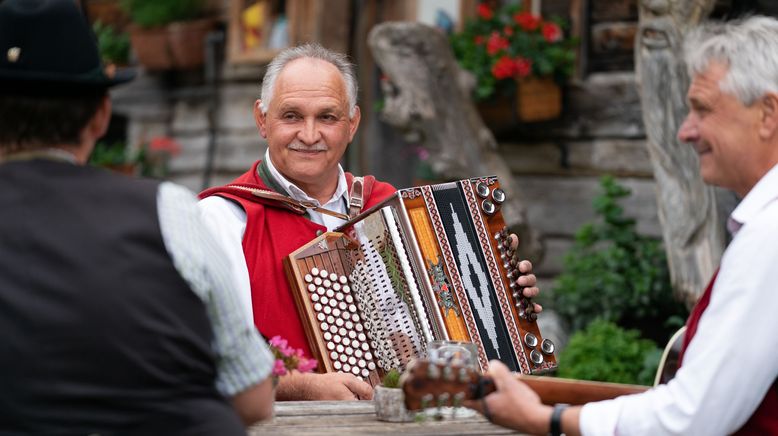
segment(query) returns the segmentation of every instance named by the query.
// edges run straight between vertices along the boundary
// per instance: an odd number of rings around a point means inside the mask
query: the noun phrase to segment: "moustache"
[[[321,141],[311,145],[307,145],[303,143],[298,140],[296,140],[289,144],[288,144],[287,148],[297,151],[313,152],[320,151],[327,151],[328,147],[325,143]]]

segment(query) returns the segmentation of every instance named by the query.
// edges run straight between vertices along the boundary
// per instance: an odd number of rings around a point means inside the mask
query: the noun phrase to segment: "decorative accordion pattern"
[[[472,342],[477,345],[482,369],[486,369],[489,359],[499,359],[515,371],[526,373],[546,372],[555,368],[554,343],[541,337],[531,302],[521,295],[521,289],[514,283],[519,274],[507,245],[508,232],[499,208],[506,198],[495,176],[400,190],[393,196],[346,224],[337,232],[325,233],[288,256],[285,265],[311,348],[324,371],[349,372],[375,385],[391,367],[403,370],[410,360],[423,355],[428,342],[437,338]]]

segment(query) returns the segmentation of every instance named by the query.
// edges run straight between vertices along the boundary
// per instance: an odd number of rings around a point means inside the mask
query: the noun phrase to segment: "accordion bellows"
[[[506,198],[495,176],[399,190],[396,194],[347,223],[336,232],[325,233],[289,255],[284,262],[309,343],[322,371],[349,372],[375,385],[390,368],[403,369],[412,359],[423,356],[428,342],[437,339],[473,342],[477,346],[481,368],[486,369],[490,359],[502,360],[511,370],[526,373],[543,373],[555,368],[554,343],[541,337],[532,304],[515,284],[518,273],[507,246],[508,233],[499,207]]]

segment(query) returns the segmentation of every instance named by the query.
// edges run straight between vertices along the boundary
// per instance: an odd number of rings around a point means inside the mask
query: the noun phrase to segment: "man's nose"
[[[321,135],[319,130],[315,119],[310,118],[305,120],[301,128],[298,132],[298,139],[302,142],[309,145],[317,143],[321,140]]]
[[[691,115],[687,115],[680,127],[677,136],[680,141],[686,143],[691,143],[695,141],[698,136],[698,131],[696,125],[691,118]]]

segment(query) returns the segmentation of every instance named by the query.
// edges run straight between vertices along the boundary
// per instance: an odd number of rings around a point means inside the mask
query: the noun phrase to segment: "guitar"
[[[400,380],[405,397],[405,405],[408,410],[419,410],[431,407],[460,406],[464,400],[479,399],[497,390],[490,376],[483,376],[469,368],[436,363],[425,360],[417,360],[410,365]],[[650,388],[646,386],[564,379],[550,377],[515,374],[518,379],[528,384],[540,397],[544,404],[564,403],[578,405],[588,402],[614,398],[618,396],[643,392]]]
[[[418,360],[410,364],[400,381],[405,397],[405,405],[408,410],[419,410],[431,407],[460,406],[464,400],[477,400],[495,391],[495,386],[491,377],[481,375],[473,369],[456,365],[436,363],[425,360]],[[561,403],[580,405],[590,402],[611,399],[619,396],[640,393],[651,388],[647,386],[576,380],[520,374],[516,374],[517,379],[525,383],[538,394],[544,404],[551,405]],[[666,383],[675,373],[678,352],[683,338],[684,327],[673,336],[664,351],[655,380],[659,383]]]

